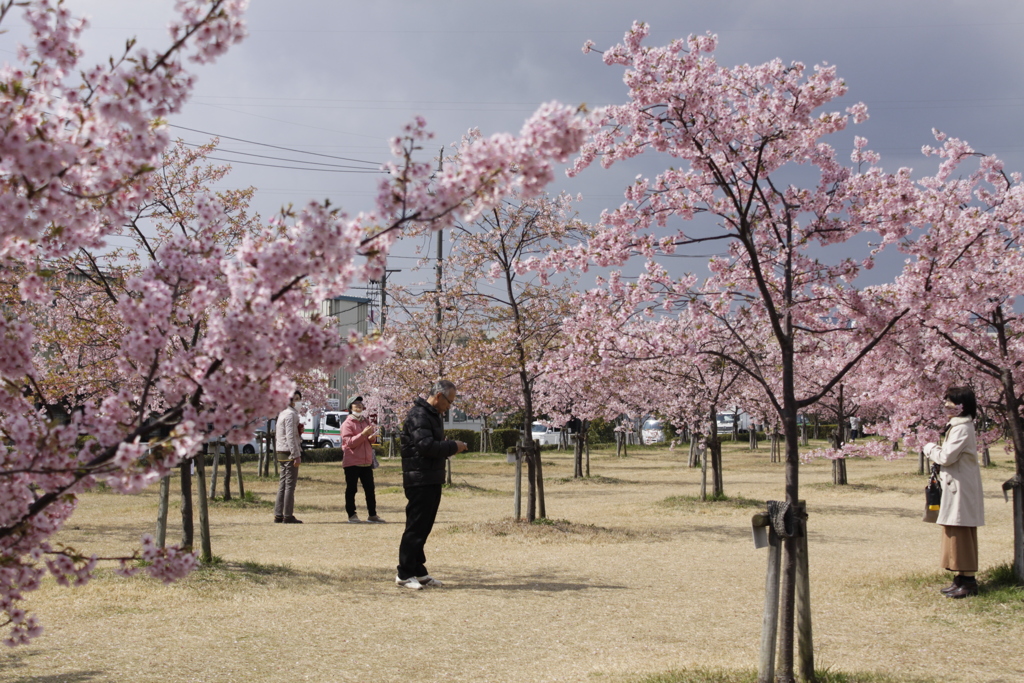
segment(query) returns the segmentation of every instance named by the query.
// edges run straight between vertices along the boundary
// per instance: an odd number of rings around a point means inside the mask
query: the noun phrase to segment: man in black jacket
[[[468,448],[462,441],[445,440],[442,416],[454,403],[456,396],[456,387],[451,381],[441,380],[433,384],[431,396],[427,399],[417,398],[406,417],[403,427],[401,448],[404,490],[408,502],[406,509],[406,525],[400,545],[396,581],[399,586],[414,589],[426,587],[440,587],[443,583],[428,574],[425,565],[424,546],[433,526],[441,499],[447,458]]]

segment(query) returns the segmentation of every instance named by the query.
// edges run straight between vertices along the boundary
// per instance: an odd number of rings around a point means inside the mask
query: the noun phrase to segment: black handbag
[[[925,496],[926,500],[925,511],[923,521],[933,523],[937,521],[941,501],[942,493],[941,485],[938,479],[939,466],[933,466],[931,470],[931,475],[928,483],[925,488]]]

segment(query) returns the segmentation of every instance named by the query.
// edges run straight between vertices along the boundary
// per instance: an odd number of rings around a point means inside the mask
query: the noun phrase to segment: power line
[[[308,162],[301,160],[249,153],[221,148],[217,148],[217,152],[248,156],[279,161],[304,164],[342,169],[357,169],[361,171],[375,170],[377,169],[367,169],[363,167],[333,164],[322,162]],[[183,142],[187,147],[200,148],[206,146],[191,143]],[[241,161],[238,163],[246,163]]]
[[[343,173],[362,174],[380,174],[385,172],[383,171],[370,169],[362,170],[350,170],[323,168],[300,167],[279,165],[228,159],[210,156],[208,159],[228,162],[228,163],[267,167],[284,169],[297,170],[320,172]]]
[[[359,163],[370,164],[378,167],[382,165],[380,162],[376,162],[312,152],[264,143],[208,132],[173,124],[166,124],[170,127],[225,139],[292,152]]]

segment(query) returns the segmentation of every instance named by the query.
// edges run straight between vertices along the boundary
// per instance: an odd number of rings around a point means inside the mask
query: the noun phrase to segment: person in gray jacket
[[[442,494],[447,458],[465,450],[467,446],[463,441],[445,440],[442,416],[454,403],[456,398],[456,386],[451,381],[441,380],[433,384],[431,397],[416,399],[403,424],[401,451],[404,489],[407,500],[405,530],[400,543],[396,582],[400,586],[412,589],[442,586],[442,582],[430,576],[426,569],[424,547],[435,520]]]
[[[969,387],[950,387],[945,394],[945,406],[956,415],[949,420],[942,445],[931,443],[925,444],[924,454],[939,467],[939,479],[942,489],[942,493],[937,523],[942,527],[941,548],[941,566],[955,574],[952,584],[941,591],[949,598],[964,598],[978,593],[978,586],[975,576],[978,569],[978,550],[977,527],[984,525],[984,511],[982,481],[977,451],[975,429],[973,421],[976,417],[977,405],[974,391]]]
[[[301,392],[295,391],[288,407],[279,414],[276,423],[276,457],[280,467],[279,487],[275,503],[274,523],[299,524],[303,522],[294,517],[294,495],[297,479],[298,468],[301,462],[301,443],[302,425],[295,407],[295,402],[301,399]]]

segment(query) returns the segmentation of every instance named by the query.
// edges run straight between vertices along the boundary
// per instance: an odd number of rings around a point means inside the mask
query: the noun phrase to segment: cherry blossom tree
[[[706,444],[702,473],[701,499],[707,499],[707,471],[710,464],[713,498],[724,495],[720,444],[717,433],[716,415],[719,407],[727,403],[742,374],[736,367],[723,361],[722,357],[734,342],[724,326],[716,334],[704,328],[697,335],[689,308],[684,308],[677,317],[657,316],[658,304],[667,293],[662,285],[666,273],[655,269],[649,270],[632,283],[614,271],[607,281],[599,280],[599,286],[580,299],[573,316],[562,323],[567,348],[561,355],[567,358],[598,356],[602,370],[616,368],[627,378],[615,388],[609,387],[605,395],[613,394],[621,412],[647,414],[656,410],[679,424],[688,424],[696,439]],[[575,373],[561,372],[554,376],[567,385],[579,382],[595,371],[592,364]]]
[[[601,127],[588,141],[571,171],[576,175],[598,159],[604,168],[648,152],[671,156],[674,164],[653,179],[639,177],[626,191],[626,201],[616,210],[603,213],[598,234],[584,247],[558,253],[527,266],[542,268],[585,268],[590,263],[610,267],[640,255],[652,261],[692,245],[721,245],[726,254],[710,259],[710,276],[700,282],[694,277],[675,280],[648,269],[664,289],[666,307],[691,307],[696,329],[714,329],[722,324],[734,332],[738,353],[707,352],[738,368],[760,386],[780,418],[786,439],[786,502],[795,508],[799,499],[798,411],[814,404],[869,353],[907,311],[876,306],[861,291],[843,285],[872,263],[870,256],[858,262],[844,255],[826,262],[832,248],[865,231],[903,230],[852,212],[858,176],[839,162],[824,137],[866,117],[866,106],[856,104],[843,113],[816,111],[847,91],[831,65],[808,70],[802,63],[785,64],[778,60],[755,66],[720,67],[712,56],[718,40],[713,36],[694,36],[659,48],[643,45],[648,26],[635,23],[623,42],[603,53],[605,64],[624,66],[630,102],[597,110],[593,115]],[[793,680],[796,538],[785,539],[781,609],[779,680]],[[825,341],[836,335],[847,337],[848,360],[812,394],[797,395],[796,369],[832,346]],[[748,330],[767,328],[775,364],[762,365],[763,349],[748,345]],[[800,669],[813,675],[813,659],[804,652]],[[802,187],[793,183],[798,179],[812,180]]]
[[[534,387],[543,370],[545,357],[561,344],[560,323],[569,312],[569,301],[576,277],[561,277],[558,282],[517,269],[518,262],[579,241],[588,235],[589,227],[576,217],[571,197],[563,194],[553,198],[543,195],[532,197],[515,195],[472,222],[463,221],[455,223],[448,269],[452,276],[449,293],[465,302],[477,332],[466,342],[465,351],[479,383],[497,385],[512,383],[518,386],[518,402],[523,412],[523,441],[528,474],[527,522],[547,515],[543,493],[541,456],[532,441],[532,424],[537,414],[534,405]]]
[[[875,215],[878,223],[900,225],[901,232],[892,231],[890,239],[902,237],[901,248],[912,256],[893,287],[894,295],[913,311],[912,327],[916,333],[913,347],[928,372],[916,374],[927,378],[932,390],[893,409],[895,422],[907,425],[919,422],[920,437],[908,439],[912,445],[936,436],[934,428],[942,424],[941,395],[952,380],[973,385],[980,399],[996,406],[995,413],[1010,433],[1015,459],[1015,474],[1003,487],[1014,499],[1014,572],[1024,582],[1024,414],[1024,374],[1024,326],[1016,307],[1024,272],[1021,240],[1024,227],[1024,192],[1020,173],[1006,174],[999,158],[978,153],[964,141],[934,131],[939,147],[925,146],[923,153],[941,160],[935,174],[915,180],[906,169],[889,177],[874,166],[864,174],[861,213]],[[910,386],[921,386],[914,379],[915,370],[897,375]]]
[[[391,142],[396,161],[386,164],[374,210],[351,216],[324,203],[280,215],[254,234],[245,234],[229,255],[215,238],[230,223],[223,200],[215,196],[196,196],[191,230],[171,236],[152,252],[150,263],[126,279],[112,315],[126,331],[113,358],[103,359],[121,375],[116,385],[77,394],[86,400],[65,424],[54,423],[38,406],[53,404],[37,355],[36,328],[20,306],[48,306],[55,300],[51,264],[83,250],[100,251],[134,211],[153,198],[145,177],[157,167],[169,140],[163,119],[179,110],[193,86],[184,62],[208,63],[244,36],[243,0],[179,0],[180,19],[171,25],[171,46],[158,53],[129,42],[124,55],[93,67],[80,67],[77,39],[85,26],[57,2],[0,2],[0,21],[22,6],[31,31],[31,44],[18,49],[18,64],[0,69],[0,270],[19,272],[19,302],[0,312],[0,604],[10,644],[24,643],[41,632],[41,626],[18,605],[49,570],[61,584],[86,582],[99,558],[50,542],[74,510],[78,494],[101,481],[122,492],[139,491],[194,454],[211,434],[238,443],[250,438],[245,425],[255,417],[278,411],[288,402],[298,375],[323,366],[357,369],[389,353],[386,341],[342,338],[316,314],[320,300],[381,274],[389,247],[404,228],[443,229],[460,216],[471,221],[514,189],[530,197],[551,180],[554,166],[579,149],[585,130],[575,109],[554,104],[542,106],[517,135],[503,134],[477,140],[460,151],[460,161],[434,176],[431,165],[417,160],[430,133],[419,119]],[[141,553],[150,574],[169,581],[194,567],[196,556],[176,548],[158,549],[147,535]],[[189,319],[214,306],[202,339],[194,340]],[[162,448],[149,450],[144,442],[155,437]],[[121,572],[137,571],[123,557]],[[156,435],[173,426],[168,438]]]

